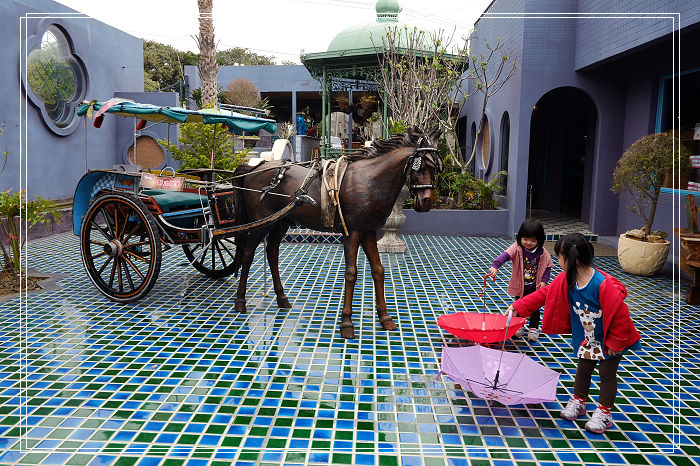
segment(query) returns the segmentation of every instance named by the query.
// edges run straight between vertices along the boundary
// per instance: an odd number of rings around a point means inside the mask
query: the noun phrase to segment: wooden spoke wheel
[[[81,252],[84,265],[90,279],[103,294],[114,301],[125,303],[136,301],[146,295],[155,283],[159,274],[161,262],[161,241],[156,222],[141,201],[133,195],[125,194],[105,194],[94,199],[83,219],[81,230]]]
[[[183,245],[183,249],[186,256],[195,269],[210,278],[218,279],[229,276],[235,272],[235,257],[236,245],[232,238],[225,238],[213,237],[210,244],[204,245],[198,244],[193,246],[187,245]]]

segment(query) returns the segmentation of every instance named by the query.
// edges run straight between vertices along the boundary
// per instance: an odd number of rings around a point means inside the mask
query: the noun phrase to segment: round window
[[[28,86],[43,104],[46,113],[52,124],[61,129],[68,127],[75,117],[74,106],[83,98],[85,78],[82,67],[73,54],[66,34],[57,25],[50,25],[41,37],[40,43],[29,52],[26,63],[27,69],[26,77]]]

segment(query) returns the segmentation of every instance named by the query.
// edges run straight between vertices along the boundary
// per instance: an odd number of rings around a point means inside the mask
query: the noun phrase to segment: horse
[[[384,272],[377,246],[376,230],[382,226],[390,214],[403,186],[407,184],[413,199],[414,209],[419,212],[429,211],[434,201],[435,179],[444,166],[436,147],[439,131],[436,129],[426,134],[415,126],[403,134],[380,140],[348,157],[348,164],[338,194],[340,212],[336,212],[332,228],[323,225],[321,207],[321,180],[319,170],[282,162],[267,162],[255,168],[241,166],[235,173],[241,175],[238,181],[242,215],[247,222],[263,219],[283,209],[303,186],[313,202],[299,204],[287,216],[262,228],[238,235],[236,241],[236,272],[241,269],[234,309],[239,312],[246,312],[246,291],[248,275],[258,244],[267,236],[266,251],[278,307],[291,308],[279,276],[279,246],[288,228],[294,224],[315,230],[339,232],[347,229],[347,235],[344,239],[345,277],[344,297],[339,330],[344,339],[356,338],[352,321],[352,299],[357,276],[357,256],[360,245],[370,263],[376,298],[376,303],[379,322],[385,330],[396,330],[396,325],[387,310],[384,293]],[[261,190],[270,192],[263,196],[259,195]]]

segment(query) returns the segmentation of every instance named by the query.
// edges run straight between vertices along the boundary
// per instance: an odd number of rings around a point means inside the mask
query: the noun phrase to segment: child
[[[563,419],[574,420],[586,412],[585,404],[590,387],[592,372],[599,362],[600,389],[598,406],[584,427],[593,433],[602,433],[612,426],[612,418],[610,412],[614,405],[617,389],[617,370],[622,354],[626,349],[639,347],[640,336],[632,323],[627,305],[623,301],[627,294],[625,287],[615,278],[592,267],[594,254],[592,245],[579,233],[567,235],[556,242],[555,249],[559,264],[565,272],[558,275],[551,283],[528,296],[515,301],[510,307],[517,315],[528,316],[532,310],[545,306],[542,329],[547,334],[572,333],[571,343],[578,359],[574,385],[574,394],[560,414]]]
[[[549,280],[552,264],[551,255],[544,249],[545,233],[542,224],[536,221],[526,220],[522,224],[516,236],[516,241],[494,260],[487,274],[488,277],[495,277],[498,268],[508,260],[512,260],[512,272],[508,290],[509,295],[519,298],[525,296],[544,286]],[[539,309],[531,314],[528,327],[529,329],[527,337],[529,341],[537,341],[539,336],[540,313]],[[525,331],[524,325],[515,335],[521,338]]]

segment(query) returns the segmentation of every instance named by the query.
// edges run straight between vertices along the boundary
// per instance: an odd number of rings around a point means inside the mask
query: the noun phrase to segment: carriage
[[[88,276],[102,294],[115,301],[125,303],[136,301],[148,293],[158,278],[163,252],[175,246],[181,246],[187,259],[195,269],[210,278],[223,278],[235,272],[235,236],[277,220],[301,201],[293,197],[285,208],[268,218],[246,224],[240,224],[235,200],[238,188],[233,184],[234,172],[212,169],[150,172],[131,169],[90,170],[80,179],[74,195],[73,232],[80,237],[81,255]],[[95,126],[100,127],[105,112],[140,119],[137,129],[148,122],[169,124],[196,121],[204,123],[225,125],[231,131],[256,131],[262,128],[274,134],[277,126],[273,120],[226,110],[190,110],[141,104],[121,99],[105,102],[86,102],[78,108],[78,116],[94,116]]]

